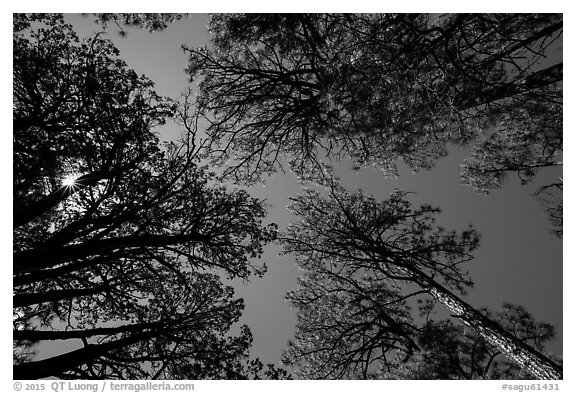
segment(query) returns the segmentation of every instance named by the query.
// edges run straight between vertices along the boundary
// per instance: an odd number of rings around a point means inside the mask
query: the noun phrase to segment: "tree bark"
[[[488,342],[503,353],[507,357],[528,371],[536,378],[544,380],[558,380],[563,378],[562,368],[548,358],[515,337],[496,323],[438,283],[432,278],[413,265],[404,264],[402,268],[411,276],[413,281],[429,293],[439,302],[445,306],[454,316],[473,329]]]

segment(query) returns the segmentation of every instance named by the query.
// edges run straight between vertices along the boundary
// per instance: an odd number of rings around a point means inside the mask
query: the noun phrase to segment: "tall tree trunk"
[[[77,297],[94,295],[112,288],[114,286],[103,285],[100,285],[90,288],[55,290],[48,291],[40,293],[24,294],[18,294],[13,296],[13,307],[23,307],[35,304],[50,302],[54,302],[67,299],[72,299]]]
[[[53,249],[38,249],[21,251],[15,252],[13,260],[14,266],[13,271],[16,275],[39,270],[49,268],[68,261],[89,256],[99,255],[119,249],[145,247],[159,247],[177,244],[192,241],[204,241],[209,240],[207,236],[197,233],[174,235],[132,235],[121,237],[92,240],[87,241],[83,243],[66,246]]]
[[[536,378],[546,380],[556,380],[563,379],[562,368],[548,358],[515,337],[496,323],[438,283],[431,277],[414,266],[405,264],[401,267],[411,276],[413,281],[429,293],[439,302],[445,306],[454,316],[473,329],[482,337],[500,351],[507,357],[521,366]]]
[[[115,327],[109,327],[89,329],[79,330],[57,331],[47,330],[17,330],[13,331],[13,340],[28,341],[37,342],[35,341],[50,340],[62,340],[87,338],[100,335],[111,335],[128,332],[134,332],[143,331],[146,329],[150,329],[159,328],[165,324],[159,320],[158,322],[154,322],[122,325]]]
[[[29,362],[13,366],[13,379],[27,380],[45,378],[53,376],[59,376],[64,372],[90,362],[107,353],[152,337],[155,333],[152,330],[145,333],[136,334],[120,339],[100,344],[90,344],[80,349],[69,352],[61,355],[38,361]]]
[[[13,277],[13,287],[27,285],[44,280],[60,278],[67,274],[75,272],[98,265],[100,266],[107,265],[111,265],[118,262],[117,260],[106,258],[93,258],[89,260],[83,260],[71,262],[71,263],[54,268],[34,271],[26,274],[18,275]]]

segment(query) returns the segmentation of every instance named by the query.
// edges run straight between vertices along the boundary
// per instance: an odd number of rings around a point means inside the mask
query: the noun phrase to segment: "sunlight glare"
[[[70,187],[74,185],[78,177],[77,174],[68,174],[63,180],[63,184],[64,186],[68,186]]]

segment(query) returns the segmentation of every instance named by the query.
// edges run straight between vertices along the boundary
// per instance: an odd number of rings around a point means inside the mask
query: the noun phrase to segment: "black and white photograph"
[[[55,381],[180,381],[182,391],[208,391],[202,380],[323,380],[384,381],[427,380],[508,380],[492,387],[496,390],[562,390],[563,367],[563,263],[563,12],[388,13],[382,4],[382,12],[202,13],[13,13],[12,80],[12,315],[14,390],[79,391],[90,386]],[[386,385],[371,385],[380,392]]]

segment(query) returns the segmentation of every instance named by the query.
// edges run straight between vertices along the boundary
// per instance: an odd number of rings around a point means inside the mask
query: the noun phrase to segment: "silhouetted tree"
[[[70,27],[57,15],[34,15],[14,14],[14,109],[13,114],[14,136],[14,225],[18,227],[41,215],[84,186],[91,186],[102,180],[121,175],[135,167],[135,163],[158,151],[157,138],[149,129],[162,123],[175,109],[168,101],[156,95],[151,81],[138,75],[126,66],[111,43],[98,35],[81,43]],[[38,17],[46,24],[47,29],[23,30]],[[70,175],[76,175],[76,187],[64,187],[61,180]]]
[[[78,319],[79,323],[68,323],[69,330],[19,330],[14,332],[14,339],[21,343],[50,340],[76,340],[76,345],[81,344],[80,348],[47,359],[19,364],[14,367],[14,379],[31,379],[55,376],[60,378],[103,379],[160,379],[225,378],[234,372],[234,363],[247,359],[247,352],[251,342],[250,332],[245,328],[239,337],[225,337],[232,324],[237,321],[243,308],[241,300],[233,300],[233,289],[223,287],[218,277],[210,274],[186,275],[188,285],[172,282],[175,277],[158,272],[157,277],[164,284],[149,285],[148,291],[130,294],[139,301],[127,303],[116,311],[105,307],[106,300],[102,299],[101,304],[95,304],[89,298],[78,296],[70,301],[71,314],[69,319]],[[107,321],[113,326],[82,328]],[[118,324],[122,314],[126,323]],[[93,312],[90,307],[98,307]],[[114,297],[113,291],[109,296]]]
[[[556,235],[557,237],[562,238],[563,232],[563,183],[553,183],[538,189],[535,195],[536,197],[541,203],[545,209],[550,222],[553,227],[552,233]]]
[[[472,258],[470,253],[478,245],[478,235],[471,229],[459,233],[446,231],[434,223],[434,216],[439,210],[426,205],[412,210],[404,192],[397,192],[381,203],[361,192],[348,193],[330,176],[324,179],[328,195],[309,189],[294,199],[290,208],[301,221],[291,225],[282,240],[287,252],[295,254],[299,265],[305,272],[300,288],[288,296],[294,305],[301,310],[291,358],[303,357],[303,363],[325,376],[346,377],[351,367],[363,369],[367,376],[373,366],[380,370],[387,361],[386,351],[396,348],[409,355],[418,345],[413,335],[415,327],[410,321],[404,302],[424,297],[442,305],[459,321],[474,330],[476,334],[535,377],[542,379],[557,379],[562,377],[561,368],[552,361],[508,332],[501,326],[467,303],[454,292],[462,294],[471,283],[459,266]]]
[[[124,37],[127,33],[124,27],[137,27],[145,29],[151,32],[165,30],[169,24],[182,19],[187,16],[187,14],[177,13],[97,13],[93,15],[96,17],[95,22],[101,25],[105,29],[111,24],[115,25],[120,35]],[[85,14],[83,15],[87,17],[89,15]]]
[[[14,378],[22,379],[55,376],[61,378],[185,378],[247,378],[251,335],[247,327],[241,327],[238,337],[229,333],[244,308],[241,300],[233,298],[233,289],[222,284],[217,273],[247,279],[254,273],[262,275],[266,266],[255,266],[250,259],[261,256],[263,246],[275,238],[275,225],[263,226],[264,204],[242,191],[230,191],[215,182],[214,174],[199,164],[195,122],[187,115],[189,101],[179,108],[154,93],[151,82],[126,67],[110,42],[98,36],[81,42],[59,15],[15,15],[14,41],[14,325],[15,355]],[[34,344],[45,340],[66,340],[79,348],[41,361],[33,358]],[[187,131],[180,142],[160,144],[152,128],[172,117]]]
[[[430,168],[437,157],[445,155],[447,144],[471,141],[483,130],[491,128],[491,121],[495,114],[505,113],[508,106],[531,99],[539,103],[556,96],[556,90],[562,78],[562,63],[535,72],[535,66],[550,45],[562,34],[562,16],[554,14],[463,14],[433,16],[426,14],[266,14],[212,15],[210,25],[212,48],[186,48],[190,55],[189,73],[192,79],[200,78],[200,104],[210,123],[208,133],[212,139],[209,151],[215,157],[214,162],[227,165],[226,173],[248,182],[258,180],[262,174],[271,173],[286,163],[300,175],[311,170],[308,165],[324,155],[337,159],[349,155],[357,165],[375,164],[387,174],[396,175],[396,161],[401,158],[413,168]]]

